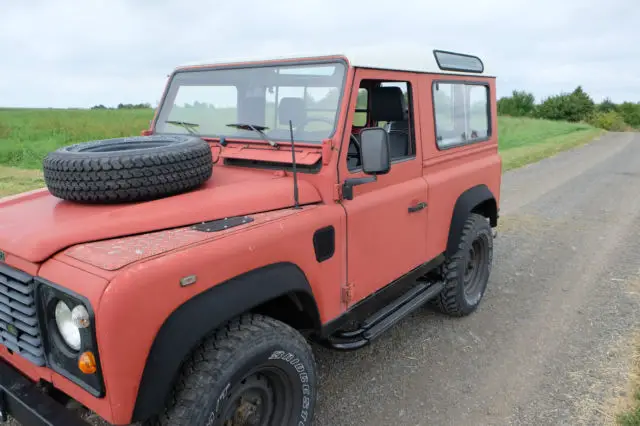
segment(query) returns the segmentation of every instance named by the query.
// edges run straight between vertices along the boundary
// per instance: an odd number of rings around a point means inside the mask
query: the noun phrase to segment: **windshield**
[[[263,133],[269,141],[290,141],[289,119],[293,123],[295,141],[318,143],[333,135],[345,77],[345,65],[341,63],[322,63],[279,66],[257,66],[246,68],[229,68],[181,71],[175,74],[170,84],[164,101],[160,108],[155,128],[157,133],[175,133],[186,134],[192,131],[203,136],[266,140],[253,127],[264,128]]]

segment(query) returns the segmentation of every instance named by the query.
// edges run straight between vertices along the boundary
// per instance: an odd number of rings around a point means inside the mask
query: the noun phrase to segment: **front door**
[[[389,174],[379,176],[376,182],[360,185],[353,188],[353,200],[343,200],[347,221],[347,284],[350,290],[349,305],[358,302],[408,272],[427,261],[427,183],[423,177],[421,145],[416,139],[421,134],[415,118],[419,116],[419,111],[414,101],[418,85],[417,74],[358,69],[351,97],[351,110],[347,122],[359,125],[384,127],[389,133],[392,164]],[[350,149],[342,149],[339,168],[341,184],[345,179],[365,176],[361,169],[352,138],[348,128],[343,147],[351,140]]]

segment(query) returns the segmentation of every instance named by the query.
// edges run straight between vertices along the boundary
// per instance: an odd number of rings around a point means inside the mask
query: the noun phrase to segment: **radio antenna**
[[[292,170],[294,186],[294,209],[300,209],[299,202],[299,198],[297,177],[297,173],[295,153],[295,147],[292,122],[293,121],[289,120],[290,134],[291,145],[292,161]]]

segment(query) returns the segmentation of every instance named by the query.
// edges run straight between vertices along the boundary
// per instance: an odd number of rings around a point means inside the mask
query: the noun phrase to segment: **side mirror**
[[[388,173],[391,167],[390,156],[390,150],[388,136],[387,132],[381,127],[363,129],[360,133],[361,156],[361,160],[363,172],[369,175],[380,175]]]

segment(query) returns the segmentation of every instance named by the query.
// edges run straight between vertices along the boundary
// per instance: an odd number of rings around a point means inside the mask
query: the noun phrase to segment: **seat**
[[[371,90],[371,118],[375,121],[387,121],[385,128],[389,135],[390,155],[391,159],[402,158],[411,155],[410,139],[408,115],[406,105],[404,94],[399,87],[377,87]]]
[[[278,117],[278,126],[268,132],[268,136],[275,139],[289,140],[290,136],[289,125],[289,120],[291,120],[294,128],[294,133],[297,136],[296,130],[307,121],[307,117],[304,100],[302,98],[292,97],[284,97],[279,100],[277,113]]]
[[[282,125],[289,126],[289,120],[291,120],[294,128],[297,126],[304,124],[307,119],[306,110],[304,99],[295,97],[283,97],[280,101],[278,111],[279,124]]]

